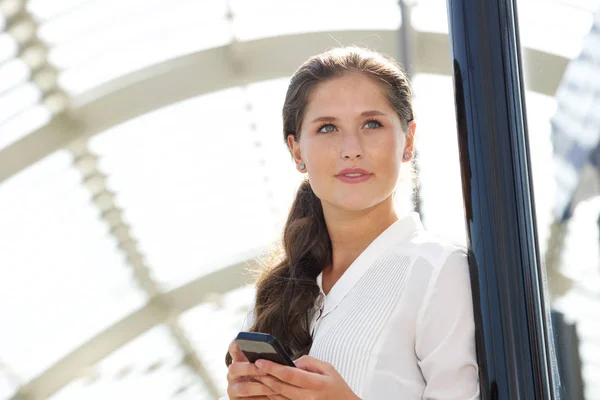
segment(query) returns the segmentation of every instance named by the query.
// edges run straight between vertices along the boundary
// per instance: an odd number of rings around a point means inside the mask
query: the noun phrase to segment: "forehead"
[[[316,85],[308,99],[306,111],[306,116],[314,116],[315,114],[332,113],[338,114],[351,113],[361,113],[367,110],[377,109],[390,112],[394,111],[388,101],[383,88],[383,84],[378,82],[374,78],[358,73],[349,73],[341,76],[327,80]]]

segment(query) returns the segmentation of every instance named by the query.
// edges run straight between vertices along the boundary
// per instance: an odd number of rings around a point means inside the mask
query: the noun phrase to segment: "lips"
[[[371,173],[363,169],[356,168],[352,168],[350,169],[345,169],[339,172],[336,176],[347,175],[371,175]]]
[[[359,183],[364,182],[370,179],[373,174],[365,170],[356,168],[350,169],[345,169],[339,172],[335,177],[346,183]]]

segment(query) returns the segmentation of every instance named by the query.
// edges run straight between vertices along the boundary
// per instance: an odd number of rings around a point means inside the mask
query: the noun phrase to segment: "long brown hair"
[[[314,193],[308,179],[300,185],[288,216],[283,233],[283,253],[279,261],[263,269],[257,278],[254,317],[250,331],[268,333],[274,335],[294,359],[308,353],[312,344],[312,338],[309,325],[313,316],[314,306],[320,292],[316,279],[320,272],[332,262],[332,247],[324,217],[321,201]],[[380,84],[390,104],[396,111],[406,132],[408,128],[408,122],[414,120],[409,82],[403,70],[391,59],[373,51],[355,47],[335,48],[310,58],[294,74],[289,85],[283,107],[283,136],[286,143],[289,135],[294,135],[296,141],[300,140],[301,125],[309,97],[318,83],[349,73],[360,73],[370,77]],[[228,353],[226,360],[227,366],[232,362]]]

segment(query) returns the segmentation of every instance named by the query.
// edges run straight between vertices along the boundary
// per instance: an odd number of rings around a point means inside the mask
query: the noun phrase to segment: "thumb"
[[[248,360],[244,353],[243,353],[235,342],[236,341],[232,341],[230,345],[228,350],[230,355],[231,355],[233,362],[248,362]]]
[[[325,362],[317,359],[310,356],[305,355],[295,361],[296,367],[309,372],[317,373],[323,375],[331,375],[334,370],[331,364]]]

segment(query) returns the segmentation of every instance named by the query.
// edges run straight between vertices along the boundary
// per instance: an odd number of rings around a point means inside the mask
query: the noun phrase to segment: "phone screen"
[[[259,340],[252,340],[238,337],[235,341],[238,346],[252,364],[259,359],[265,359],[282,365],[295,366],[293,362],[282,347],[277,343],[276,338],[272,341],[276,343],[275,345],[267,341]]]

